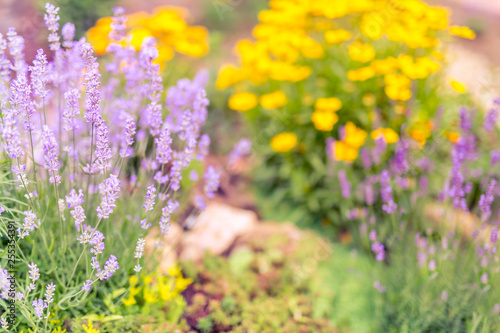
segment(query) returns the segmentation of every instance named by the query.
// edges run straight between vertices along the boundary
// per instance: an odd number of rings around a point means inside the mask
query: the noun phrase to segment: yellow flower
[[[393,100],[406,101],[410,99],[412,95],[411,90],[407,89],[408,88],[403,88],[399,86],[386,86],[384,90],[387,96]]]
[[[228,64],[222,66],[219,72],[215,85],[217,89],[222,90],[226,88],[239,82],[245,78],[241,74],[240,70],[238,70],[235,66]]]
[[[260,99],[260,103],[263,108],[271,110],[272,109],[278,108],[285,105],[287,103],[287,99],[285,94],[281,91],[279,90],[272,93],[262,95]]]
[[[396,59],[392,57],[387,57],[389,58],[383,59],[374,60],[371,62],[371,66],[377,74],[388,74],[394,72],[396,69],[397,64]]]
[[[342,102],[339,98],[335,97],[331,97],[329,98],[318,98],[315,103],[315,108],[316,110],[325,111],[329,111],[333,112],[337,111],[342,108]]]
[[[363,130],[358,128],[351,122],[347,122],[345,126],[345,135],[342,141],[354,148],[358,148],[364,145],[367,135],[367,133]]]
[[[456,132],[451,132],[449,133],[448,133],[447,137],[450,142],[455,143],[459,140],[460,136],[460,134]]]
[[[475,39],[476,35],[474,31],[473,32],[470,28],[463,26],[451,26],[448,31],[449,31],[450,34],[463,38],[470,39]]]
[[[371,132],[371,138],[375,140],[379,138],[379,137],[383,137],[388,144],[394,143],[398,141],[399,137],[397,133],[393,130],[389,128],[381,128],[375,130]]]
[[[450,80],[450,84],[453,90],[458,93],[463,94],[467,92],[467,89],[464,84],[456,80],[452,79]]]
[[[86,333],[100,333],[100,331],[93,328],[92,320],[91,322],[89,319],[88,324],[88,326],[87,326],[83,324],[82,325],[83,328]]]
[[[315,128],[320,131],[331,131],[338,120],[338,116],[335,113],[326,111],[316,111],[311,115],[311,119],[314,124]]]
[[[125,306],[129,306],[133,305],[137,303],[136,300],[132,294],[130,294],[127,299],[122,299],[122,301]]]
[[[229,98],[228,104],[230,109],[242,112],[247,111],[254,108],[258,103],[258,98],[255,94],[248,92],[241,92],[235,94]]]
[[[333,155],[335,159],[339,161],[352,162],[358,157],[358,150],[341,141],[335,141],[335,142],[333,146],[334,153]]]
[[[298,140],[297,141],[297,137],[294,133],[288,132],[284,132],[274,136],[271,140],[270,144],[272,149],[276,152],[287,152],[294,148],[297,144]]]
[[[365,63],[371,60],[375,57],[375,51],[372,45],[370,44],[364,44],[360,42],[357,41],[351,44],[350,44],[348,48],[348,52],[349,56],[352,60]]]
[[[426,132],[426,131],[419,129],[415,129],[410,131],[410,134],[413,139],[418,142],[423,146],[426,142],[426,140],[428,136]]]
[[[375,70],[371,67],[365,67],[354,70],[350,70],[347,72],[347,76],[350,81],[364,81],[371,78],[375,75]]]
[[[342,29],[339,29],[335,30],[325,31],[325,39],[327,43],[334,44],[349,40],[352,36],[350,32],[346,30]]]

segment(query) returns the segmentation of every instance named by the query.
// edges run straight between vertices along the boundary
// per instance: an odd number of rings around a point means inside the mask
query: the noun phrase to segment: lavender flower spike
[[[380,175],[381,193],[381,197],[384,204],[382,208],[386,213],[390,214],[394,212],[397,208],[397,204],[395,204],[395,203],[392,196],[392,190],[390,182],[390,174],[388,170],[384,170]]]
[[[57,185],[61,183],[61,176],[57,174],[59,167],[58,157],[59,153],[58,146],[55,138],[52,132],[47,125],[43,125],[42,141],[44,153],[45,165],[46,169],[49,171],[50,177],[49,182]]]
[[[246,138],[242,138],[241,140],[237,142],[228,157],[227,162],[230,167],[234,166],[235,163],[241,158],[249,154],[251,149],[252,145],[250,140]]]
[[[214,194],[218,189],[219,188],[220,176],[215,170],[213,166],[208,166],[206,172],[204,176],[206,182],[204,188],[205,193],[207,197],[211,198],[215,195]]]
[[[119,180],[116,175],[111,174],[109,178],[105,179],[99,186],[99,190],[101,194],[102,202],[100,206],[96,208],[98,218],[107,219],[113,211],[116,206],[115,202],[118,198],[118,194],[120,190],[121,185]]]
[[[60,48],[60,41],[59,43],[60,38],[56,31],[59,29],[59,24],[58,22],[60,18],[58,14],[59,10],[59,7],[56,8],[55,6],[47,2],[45,6],[47,12],[44,16],[45,23],[47,27],[50,32],[48,39],[50,44],[50,48],[53,52]]]
[[[491,214],[491,205],[494,199],[495,194],[496,190],[497,181],[495,179],[491,179],[487,190],[486,193],[481,195],[480,198],[478,206],[482,213],[481,218],[484,221],[488,219]]]

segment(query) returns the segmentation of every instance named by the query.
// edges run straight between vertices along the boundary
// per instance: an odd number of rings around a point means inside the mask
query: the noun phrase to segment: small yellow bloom
[[[269,110],[278,108],[285,105],[287,103],[287,99],[285,94],[281,91],[279,90],[272,93],[262,95],[260,99],[260,103],[262,107]]]
[[[460,134],[456,132],[451,132],[449,133],[448,133],[447,137],[450,142],[455,143],[459,140],[460,136]]]
[[[364,145],[367,135],[367,133],[363,130],[358,128],[351,122],[347,122],[345,126],[345,135],[342,141],[349,145],[350,146],[356,148],[358,148]]]
[[[93,325],[91,321],[89,320],[88,322],[88,326],[87,326],[83,324],[82,325],[83,328],[86,333],[100,333],[100,331],[93,328]]]
[[[365,63],[371,60],[375,57],[375,50],[371,44],[364,44],[360,42],[357,41],[351,44],[350,44],[348,48],[348,52],[349,56],[352,60]]]
[[[333,112],[337,111],[342,108],[342,102],[339,98],[335,97],[332,97],[328,98],[318,98],[315,103],[315,109],[321,111],[329,111]]]
[[[242,112],[247,111],[254,108],[258,103],[258,99],[257,95],[254,94],[249,92],[241,92],[235,94],[229,98],[228,105],[230,109]]]
[[[426,131],[419,129],[415,129],[410,131],[410,134],[413,139],[418,142],[423,146],[426,142],[427,136],[428,138],[428,133],[426,133]]]
[[[380,59],[374,60],[371,62],[371,66],[377,74],[387,74],[391,73],[395,71],[397,66],[396,59],[392,57],[389,57],[385,59]]]
[[[348,162],[350,163],[354,161],[358,156],[358,150],[341,141],[335,141],[333,148],[334,152],[333,157],[334,155],[335,160]]]
[[[227,65],[223,65],[219,71],[215,86],[217,89],[222,90],[243,80],[245,78],[241,75],[241,71],[234,66],[229,64],[225,64]]]
[[[350,32],[346,30],[342,29],[339,29],[335,30],[325,31],[325,39],[327,43],[334,44],[342,42],[348,40],[352,37]]]
[[[393,85],[389,86],[386,86],[384,90],[387,96],[393,100],[406,101],[410,99],[412,95],[411,90],[397,86],[391,86]]]
[[[350,70],[347,72],[347,76],[350,81],[364,81],[371,78],[375,75],[375,70],[371,67],[365,67],[354,70]]]
[[[453,90],[458,93],[463,94],[467,92],[467,89],[464,84],[456,80],[452,79],[450,80],[450,84]]]
[[[463,26],[451,26],[448,31],[449,31],[450,34],[463,38],[470,39],[475,39],[476,35],[474,31],[473,32],[470,28]]]
[[[272,149],[276,152],[287,152],[294,148],[297,144],[298,140],[297,141],[297,137],[294,133],[288,132],[284,132],[274,136],[271,140],[270,144]]]
[[[311,115],[311,119],[316,129],[320,131],[331,131],[338,120],[338,116],[335,113],[326,111],[316,111]]]
[[[375,130],[371,132],[371,138],[375,140],[381,137],[383,137],[388,144],[394,143],[398,141],[399,137],[397,133],[393,130],[389,128],[381,128]]]

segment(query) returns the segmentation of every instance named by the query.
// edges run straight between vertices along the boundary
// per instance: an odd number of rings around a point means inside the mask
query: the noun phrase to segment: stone
[[[255,212],[236,208],[217,202],[212,202],[207,207],[199,216],[191,230],[187,231],[182,238],[181,243],[181,250],[179,258],[182,260],[192,260],[196,261],[201,259],[206,251],[216,255],[220,255],[230,248],[237,238],[244,235],[258,223],[258,218]]]

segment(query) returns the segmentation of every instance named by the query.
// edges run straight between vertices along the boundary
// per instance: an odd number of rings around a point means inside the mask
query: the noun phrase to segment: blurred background
[[[73,22],[77,30],[77,37],[83,36],[88,29],[95,25],[99,18],[112,15],[112,7],[123,6],[129,14],[141,11],[151,12],[159,6],[184,6],[189,12],[192,24],[203,25],[211,32],[210,36],[211,50],[217,50],[220,54],[212,58],[217,62],[224,62],[235,56],[232,49],[238,39],[251,36],[251,30],[257,21],[257,13],[266,6],[267,2],[263,0],[126,0],[60,0],[51,2],[60,8],[61,22]],[[486,102],[491,100],[493,94],[488,92],[500,88],[500,2],[485,0],[430,0],[429,4],[449,7],[452,13],[451,20],[453,24],[469,26],[478,34],[475,40],[457,39],[452,47],[452,58],[448,70],[450,75],[465,83],[471,92]],[[6,32],[9,27],[14,27],[26,40],[28,61],[39,47],[49,50],[46,45],[46,36],[39,31],[44,32],[43,11],[45,0],[0,0],[0,32]]]

